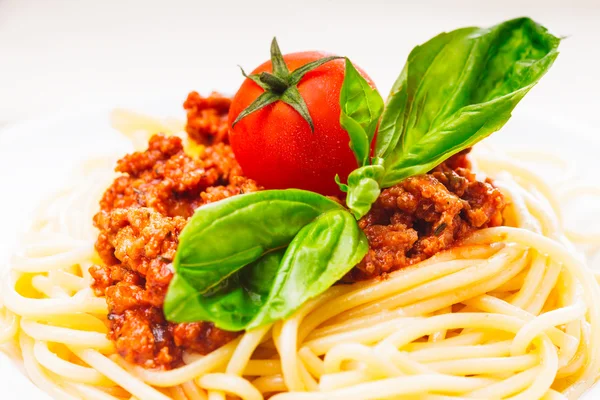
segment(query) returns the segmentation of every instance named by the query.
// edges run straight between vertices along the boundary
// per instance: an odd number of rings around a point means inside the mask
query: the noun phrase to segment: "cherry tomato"
[[[248,115],[231,127],[238,115],[260,96],[264,91],[258,84],[246,78],[233,99],[229,112],[230,142],[236,157],[245,175],[255,180],[268,189],[298,188],[312,191],[327,195],[335,195],[340,193],[334,178],[337,173],[344,182],[350,172],[358,167],[355,157],[349,146],[349,135],[340,125],[340,92],[344,77],[345,63],[343,59],[334,59],[305,74],[297,86],[300,94],[304,100],[314,124],[314,133],[308,123],[295,109],[282,101],[278,101]],[[283,55],[287,68],[292,71],[308,63],[332,55],[320,52],[302,52]],[[257,67],[251,74],[272,71],[271,60]],[[362,71],[358,69],[372,87],[374,82]]]

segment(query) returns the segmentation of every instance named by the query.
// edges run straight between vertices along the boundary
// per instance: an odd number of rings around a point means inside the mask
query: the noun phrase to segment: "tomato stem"
[[[284,93],[290,86],[285,80],[275,75],[271,74],[267,72],[262,72],[259,77],[261,82],[268,86],[268,90],[280,95]]]
[[[233,123],[232,127],[248,115],[265,107],[277,101],[282,101],[295,109],[308,124],[312,132],[314,132],[314,125],[305,102],[298,90],[297,85],[305,74],[332,60],[342,58],[338,56],[332,56],[326,57],[313,61],[302,66],[291,72],[288,69],[275,37],[271,44],[271,53],[272,73],[264,72],[257,74],[246,75],[241,67],[240,68],[244,77],[251,80],[266,91],[239,114]]]

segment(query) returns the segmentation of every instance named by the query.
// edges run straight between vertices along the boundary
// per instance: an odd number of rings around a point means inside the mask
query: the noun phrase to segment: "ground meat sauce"
[[[365,233],[369,241],[369,250],[365,258],[343,279],[348,282],[383,276],[390,272],[426,259],[441,251],[451,247],[470,233],[478,229],[501,225],[503,221],[502,212],[505,206],[505,201],[499,190],[494,187],[489,179],[484,182],[478,181],[472,172],[465,151],[451,158],[427,174],[409,178],[394,186],[383,190],[380,196],[371,209],[359,222],[359,226]]]
[[[187,120],[186,131],[192,139],[199,143],[209,145],[222,142],[228,143],[228,127],[227,123],[228,113],[231,102],[230,98],[222,96],[217,93],[213,93],[207,98],[201,96],[196,92],[191,92],[184,103],[184,107],[187,112]]]
[[[184,154],[181,138],[155,135],[150,139],[147,151],[127,155],[118,162],[116,171],[122,173],[105,192],[100,202],[100,211],[94,216],[94,223],[100,232],[95,247],[104,264],[93,266],[90,270],[96,295],[105,296],[109,307],[109,338],[115,343],[118,353],[128,361],[145,367],[169,369],[180,364],[183,350],[191,350],[205,354],[234,339],[239,334],[220,330],[207,322],[174,324],[165,320],[162,307],[168,285],[173,275],[172,264],[178,244],[178,236],[195,209],[205,204],[243,193],[256,191],[261,188],[253,181],[242,176],[240,168],[226,140],[227,125],[226,118],[230,100],[219,95],[203,98],[193,92],[185,103],[188,110],[187,130],[194,141],[209,144],[197,159]]]
[[[109,338],[115,343],[118,353],[128,361],[149,368],[169,369],[181,364],[183,351],[190,350],[205,354],[232,340],[238,333],[222,331],[209,322],[175,324],[165,320],[162,307],[168,285],[173,275],[172,263],[177,249],[179,235],[194,210],[200,206],[236,195],[261,190],[256,182],[244,177],[228,143],[227,132],[227,114],[231,99],[213,93],[207,99],[192,91],[183,105],[187,112],[187,131],[191,139],[206,146],[200,157],[190,157],[184,152],[181,139],[158,134],[150,138],[148,150],[127,155],[118,162],[116,171],[122,173],[106,191],[100,203],[101,210],[94,216],[94,223],[100,232],[95,247],[103,263],[89,269],[94,281],[92,286],[97,296],[105,296],[109,307]],[[505,204],[501,193],[488,181],[477,181],[472,172],[465,153],[460,153],[425,175],[409,178],[395,186],[384,190],[368,214],[358,222],[369,240],[370,248],[365,258],[343,280],[355,281],[379,276],[425,259],[442,250],[449,248],[474,230],[502,224],[501,212]]]

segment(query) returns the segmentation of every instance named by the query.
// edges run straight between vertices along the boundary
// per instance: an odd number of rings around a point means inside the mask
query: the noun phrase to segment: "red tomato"
[[[344,182],[349,173],[358,167],[354,154],[349,147],[349,135],[340,125],[340,92],[344,77],[345,65],[344,59],[336,59],[328,62],[303,76],[297,87],[306,104],[314,124],[314,132],[312,132],[306,120],[288,104],[278,101],[251,114],[242,119],[231,129],[231,124],[243,110],[265,91],[250,79],[245,79],[233,100],[229,111],[230,143],[244,174],[269,189],[299,188],[316,192],[326,195],[334,195],[340,193],[334,178],[337,173]],[[302,52],[284,55],[284,59],[291,72],[306,63],[332,55],[320,52]],[[273,71],[269,60],[257,68],[252,73],[269,72]],[[359,69],[361,73],[374,88],[373,82],[367,75]]]

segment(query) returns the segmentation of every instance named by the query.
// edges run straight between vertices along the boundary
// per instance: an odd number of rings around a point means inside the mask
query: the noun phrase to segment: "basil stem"
[[[347,192],[346,204],[356,219],[362,218],[369,210],[372,204],[379,197],[381,190],[380,183],[385,173],[385,169],[381,164],[383,160],[379,159],[374,159],[375,163],[372,165],[367,165],[359,168],[351,172],[348,177],[348,182],[346,186],[339,182],[339,177],[335,177],[342,191]]]

